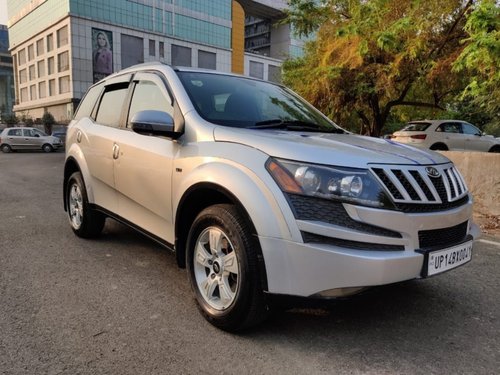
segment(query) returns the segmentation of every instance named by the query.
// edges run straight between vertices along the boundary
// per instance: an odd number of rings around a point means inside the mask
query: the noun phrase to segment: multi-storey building
[[[14,75],[12,59],[8,49],[9,45],[8,30],[6,25],[0,25],[0,118],[5,115],[11,114],[14,100]]]
[[[281,60],[293,49],[288,26],[284,25],[268,32],[271,43],[269,50],[263,53],[255,48],[245,48],[245,16],[257,17],[269,25],[275,20],[283,17],[284,1],[278,0],[240,1],[226,0],[8,0],[10,51],[14,60],[16,101],[14,108],[16,112],[28,113],[33,118],[41,117],[45,111],[50,111],[58,121],[68,120],[72,115],[79,101],[89,86],[107,75],[134,64],[150,61],[161,61],[172,65],[197,67],[250,75],[258,78],[275,80],[279,79]]]

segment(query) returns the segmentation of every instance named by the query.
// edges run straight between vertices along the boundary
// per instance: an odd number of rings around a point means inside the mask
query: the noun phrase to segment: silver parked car
[[[441,154],[404,147],[388,140],[353,135],[336,125],[296,94],[281,85],[231,74],[185,68],[175,68],[159,63],[149,63],[132,67],[103,79],[89,89],[68,128],[64,174],[64,204],[71,228],[77,236],[88,238],[100,235],[108,216],[138,230],[175,252],[179,267],[187,267],[189,281],[201,312],[210,323],[233,332],[254,325],[266,317],[275,295],[321,298],[332,298],[354,294],[368,287],[433,276],[463,265],[471,260],[473,243],[481,233],[472,220],[472,198],[462,177],[451,161]]]
[[[5,128],[0,134],[0,149],[5,153],[11,152],[13,150],[42,150],[46,152],[51,152],[60,149],[63,145],[62,141],[57,137],[51,136],[35,128],[25,127],[13,127],[11,128]]]
[[[424,149],[438,150],[447,151],[447,150],[466,151],[500,152],[500,141],[492,136],[485,135],[479,129],[473,125],[464,121],[454,120],[425,120],[409,122],[402,130],[393,133],[391,140]]]

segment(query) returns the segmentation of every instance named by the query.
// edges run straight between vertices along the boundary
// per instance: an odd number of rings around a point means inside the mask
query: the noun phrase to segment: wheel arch
[[[192,186],[185,192],[180,200],[176,213],[175,224],[175,242],[176,258],[178,266],[182,268],[186,267],[185,259],[187,239],[191,225],[194,220],[199,213],[206,208],[213,205],[226,203],[236,206],[238,210],[247,220],[252,232],[251,234],[256,237],[258,245],[257,251],[259,263],[259,271],[263,288],[267,291],[267,276],[264,259],[261,247],[257,237],[257,231],[250,215],[242,203],[231,191],[220,185],[209,182],[201,182]]]
[[[494,145],[487,151],[489,152],[496,153],[500,153],[500,145]]]
[[[441,142],[436,142],[430,146],[429,149],[432,150],[437,150],[448,151],[449,149],[449,148],[445,143]]]

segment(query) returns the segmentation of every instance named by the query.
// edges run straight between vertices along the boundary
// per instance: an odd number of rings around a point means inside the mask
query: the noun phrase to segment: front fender
[[[174,184],[175,188],[173,199],[173,208],[176,213],[178,206],[186,192],[194,185],[206,183],[218,185],[231,192],[234,196],[246,210],[259,236],[300,241],[300,234],[298,230],[294,231],[285,218],[293,218],[293,214],[283,195],[263,166],[265,159],[261,162],[263,175],[259,177],[255,172],[240,164],[226,159],[215,159],[210,162],[206,162],[191,170],[184,177],[174,176]]]

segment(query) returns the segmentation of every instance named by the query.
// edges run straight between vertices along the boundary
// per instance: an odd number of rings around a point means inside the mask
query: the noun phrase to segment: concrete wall
[[[466,181],[467,185],[473,196],[475,204],[474,211],[481,215],[494,216],[500,217],[500,154],[496,153],[464,152],[458,152],[449,151],[441,153],[454,162]]]

